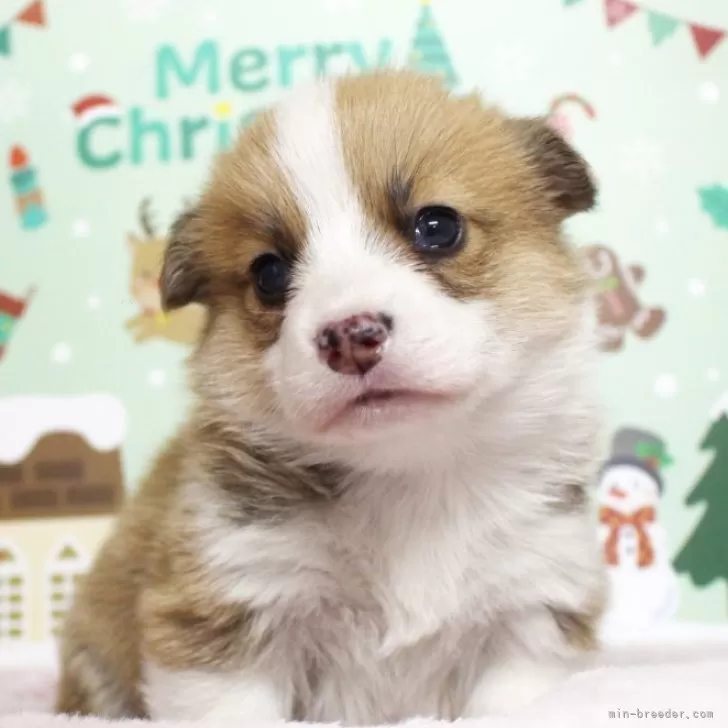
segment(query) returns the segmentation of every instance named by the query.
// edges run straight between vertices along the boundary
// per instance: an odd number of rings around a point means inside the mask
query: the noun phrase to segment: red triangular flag
[[[638,10],[638,6],[626,0],[605,0],[605,5],[607,26],[611,28],[616,26],[631,16],[634,12]]]
[[[46,26],[46,17],[45,13],[44,0],[36,0],[19,12],[15,17],[16,21],[32,25],[41,26]]]
[[[726,31],[711,28],[694,24],[690,24],[690,30],[693,38],[701,58],[706,58],[709,54],[726,35]]]

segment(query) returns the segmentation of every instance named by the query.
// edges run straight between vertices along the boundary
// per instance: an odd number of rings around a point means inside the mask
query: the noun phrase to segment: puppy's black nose
[[[359,314],[325,325],[316,336],[319,359],[336,372],[348,375],[362,375],[368,372],[381,360],[385,343],[389,337],[393,327],[393,318],[381,313],[378,314]]]

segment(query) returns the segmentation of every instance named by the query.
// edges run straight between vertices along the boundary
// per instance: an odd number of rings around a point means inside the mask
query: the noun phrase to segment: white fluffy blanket
[[[476,721],[458,721],[458,728],[613,728],[617,726],[728,726],[728,645],[707,643],[700,645],[673,647],[651,646],[612,648],[593,669],[575,675],[554,692],[509,717],[493,717]],[[55,680],[53,670],[0,669],[0,728],[110,728],[110,722],[96,719],[61,718],[50,714]],[[409,728],[436,728],[437,722],[424,718],[409,722]],[[242,726],[236,723],[236,728],[273,728],[270,724],[252,722]],[[160,724],[154,728],[183,728],[182,724]],[[126,722],[122,728],[135,728],[141,724]],[[220,724],[206,724],[205,728],[224,727]]]

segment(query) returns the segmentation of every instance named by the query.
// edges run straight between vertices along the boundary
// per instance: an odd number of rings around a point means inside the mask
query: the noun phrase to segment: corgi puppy
[[[173,225],[161,276],[162,303],[169,312],[194,303],[206,307],[207,321],[189,362],[195,406],[124,510],[77,595],[65,629],[58,711],[118,718],[321,721],[360,725],[397,722],[417,715],[451,719],[513,712],[556,686],[595,649],[606,586],[587,492],[599,464],[600,416],[591,381],[595,352],[593,307],[580,262],[561,234],[565,218],[593,207],[596,189],[584,160],[540,119],[511,118],[475,96],[452,96],[433,78],[392,70],[316,83],[291,93],[281,104],[262,113],[218,159],[197,204]]]

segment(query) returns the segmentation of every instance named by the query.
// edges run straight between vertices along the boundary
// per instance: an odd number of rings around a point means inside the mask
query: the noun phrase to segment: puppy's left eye
[[[424,253],[435,255],[447,255],[454,254],[462,246],[464,239],[463,222],[461,217],[456,210],[446,206],[428,206],[420,209],[415,216],[413,227],[413,244],[416,249]]]
[[[266,253],[256,258],[251,265],[251,271],[257,294],[262,303],[273,306],[283,304],[290,281],[290,264],[282,258],[272,253]]]

